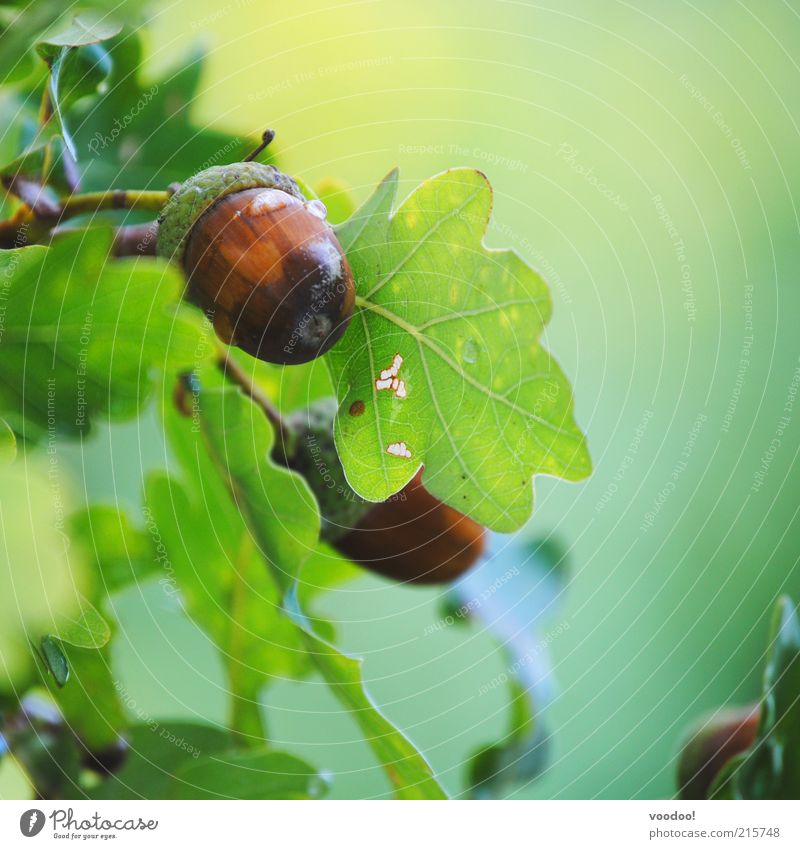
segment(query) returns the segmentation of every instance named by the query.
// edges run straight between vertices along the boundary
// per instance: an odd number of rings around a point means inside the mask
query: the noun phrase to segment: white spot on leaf
[[[392,363],[390,367],[381,371],[379,377],[375,381],[375,386],[378,391],[385,390],[390,390],[395,393],[396,397],[402,399],[407,397],[407,392],[404,380],[400,379],[397,375],[404,361],[402,356],[397,352],[393,358]]]
[[[393,358],[391,367],[381,371],[380,378],[384,380],[391,377],[396,377],[403,362],[403,357],[398,353],[396,353]]]
[[[390,444],[387,446],[386,453],[396,457],[410,459],[412,455],[405,442],[396,442]]]

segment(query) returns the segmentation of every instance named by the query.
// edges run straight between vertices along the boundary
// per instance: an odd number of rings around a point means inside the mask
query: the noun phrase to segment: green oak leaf
[[[154,473],[146,480],[145,519],[167,587],[180,592],[189,614],[217,645],[227,672],[230,695],[229,722],[248,742],[264,740],[258,696],[263,687],[284,678],[303,678],[312,668],[295,628],[287,621],[280,608],[281,595],[264,564],[264,558],[295,570],[316,544],[320,520],[305,480],[268,459],[275,436],[260,411],[235,389],[210,388],[198,393],[192,404],[194,416],[184,417],[171,404],[163,412],[171,453],[178,461],[178,474]],[[208,385],[214,378],[213,371],[199,378]]]
[[[275,439],[274,432],[261,410],[237,389],[218,389],[202,392],[200,406],[200,429],[210,456],[232,499],[242,513],[261,554],[272,566],[284,586],[289,586],[302,563],[314,549],[318,541],[320,526],[319,512],[310,488],[302,476],[274,462],[270,456]]]
[[[199,46],[180,56],[175,65],[157,78],[146,78],[142,71],[144,64],[144,48],[138,31],[126,29],[121,35],[106,44],[112,63],[106,94],[98,100],[76,107],[76,112],[84,111],[84,119],[76,128],[75,137],[78,150],[84,154],[81,160],[82,184],[87,191],[136,186],[159,188],[176,181],[182,182],[193,173],[211,166],[240,161],[259,141],[249,136],[235,136],[203,126],[194,126],[190,114],[197,102],[199,84],[203,68],[204,52]],[[262,159],[269,162],[268,152]]]
[[[129,745],[127,758],[121,768],[106,780],[88,791],[88,796],[93,799],[168,799],[175,793],[175,777],[179,769],[183,766],[228,750],[232,744],[231,736],[223,729],[205,724],[188,722],[162,722],[146,717],[147,721],[133,726],[127,736]]]
[[[199,342],[205,333],[200,316],[176,304],[185,283],[176,269],[161,261],[146,259],[113,260],[109,256],[112,234],[108,228],[64,234],[49,247],[31,246],[0,252],[0,280],[7,296],[4,328],[0,341],[0,410],[15,430],[27,438],[37,438],[44,433],[74,435],[87,430],[94,415],[117,419],[132,416],[142,408],[150,389],[152,370],[157,366],[175,365],[194,366],[199,356]]]
[[[292,590],[304,561],[313,561],[319,528],[319,512],[304,479],[276,465],[269,457],[275,437],[260,408],[236,390],[216,388],[200,392],[195,404],[199,420],[194,426],[202,433],[207,459],[188,436],[193,423],[187,418],[181,440],[171,440],[184,465],[206,468],[209,457],[236,513],[247,524],[253,549],[260,554],[262,575],[272,584],[272,595],[258,598],[255,573],[247,573],[243,599],[222,616],[235,616],[237,623],[251,609],[259,619],[247,619],[254,638],[276,640],[275,631],[265,617],[272,614],[275,595],[286,598],[283,608],[275,608],[300,644],[304,658],[318,669],[338,699],[351,711],[400,798],[445,798],[426,761],[408,740],[379,711],[366,694],[361,677],[360,660],[345,655],[314,634],[310,623],[300,611]],[[217,496],[205,504],[205,517],[182,525],[189,529],[184,538],[190,539],[201,520],[212,526],[209,533],[225,534],[231,523]],[[226,538],[222,545],[228,554],[227,572],[238,571],[239,561],[231,562],[237,550],[237,541]],[[198,488],[203,492],[215,492],[214,474],[198,474]],[[191,569],[203,564],[203,579],[207,579],[208,546],[195,554]],[[228,657],[237,657],[230,648]],[[326,558],[321,551],[320,563]]]
[[[313,768],[299,758],[282,752],[263,749],[246,751],[230,751],[185,762],[176,770],[171,795],[174,799],[240,799],[253,800],[312,799],[319,798],[325,794],[328,784]]]
[[[551,297],[545,283],[514,251],[488,249],[482,242],[492,206],[492,191],[484,175],[471,169],[452,169],[424,182],[395,210],[397,172],[391,173],[362,208],[337,231],[354,273],[357,291],[356,308],[346,335],[326,356],[341,405],[335,428],[336,442],[349,482],[358,494],[371,501],[382,501],[401,489],[424,464],[423,482],[430,493],[497,531],[514,531],[529,518],[533,505],[532,474],[544,473],[575,481],[587,477],[592,467],[584,437],[574,422],[571,390],[565,375],[539,340],[552,311]],[[392,388],[380,389],[376,384],[382,371],[391,369],[397,353],[403,358],[397,376],[404,381],[405,397]],[[403,444],[411,457],[395,447]]]
[[[152,719],[146,723],[133,726],[128,735],[128,755],[121,769],[87,793],[91,799],[213,799],[224,798],[247,799],[302,799],[319,798],[326,789],[326,781],[310,766],[295,756],[261,747],[249,750],[233,750],[233,738],[223,728],[191,722],[160,722]]]

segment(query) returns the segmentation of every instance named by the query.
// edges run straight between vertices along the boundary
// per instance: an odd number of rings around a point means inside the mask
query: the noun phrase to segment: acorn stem
[[[217,364],[224,377],[243,391],[263,412],[275,429],[278,446],[283,456],[287,458],[291,451],[293,436],[292,431],[270,399],[266,395],[250,378],[243,368],[225,352],[221,352],[217,360]]]
[[[263,133],[261,143],[249,154],[242,160],[245,162],[253,161],[273,140],[275,136],[275,131],[271,129],[266,129]]]

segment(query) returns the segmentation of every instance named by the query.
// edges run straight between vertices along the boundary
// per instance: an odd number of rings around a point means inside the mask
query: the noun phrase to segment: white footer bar
[[[228,801],[198,802],[141,801],[131,802],[64,802],[0,801],[0,847],[93,842],[127,846],[172,847],[221,845],[226,849],[241,847],[347,847],[351,849],[420,849],[443,844],[465,849],[473,847],[537,849],[557,845],[622,849],[648,847],[800,847],[800,802],[539,801],[491,802],[338,802]]]

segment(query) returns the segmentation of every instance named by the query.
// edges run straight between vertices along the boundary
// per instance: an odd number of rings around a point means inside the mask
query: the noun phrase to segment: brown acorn
[[[183,183],[168,202],[159,219],[157,254],[180,261],[188,278],[186,297],[206,312],[221,339],[264,361],[282,364],[299,364],[313,359],[327,351],[345,332],[354,306],[355,289],[349,264],[333,231],[326,220],[326,207],[318,200],[306,200],[295,182],[272,166],[249,161],[206,169]]]
[[[682,745],[678,765],[678,786],[680,799],[707,799],[717,776],[728,761],[750,748],[756,739],[760,718],[760,706],[756,704],[736,709],[724,709],[710,716],[705,716],[689,731]]]
[[[343,554],[360,565],[397,581],[420,584],[446,583],[455,580],[476,562],[485,549],[485,529],[473,520],[445,504],[427,491],[422,484],[420,471],[400,492],[369,510],[354,529],[335,542],[335,547]]]

